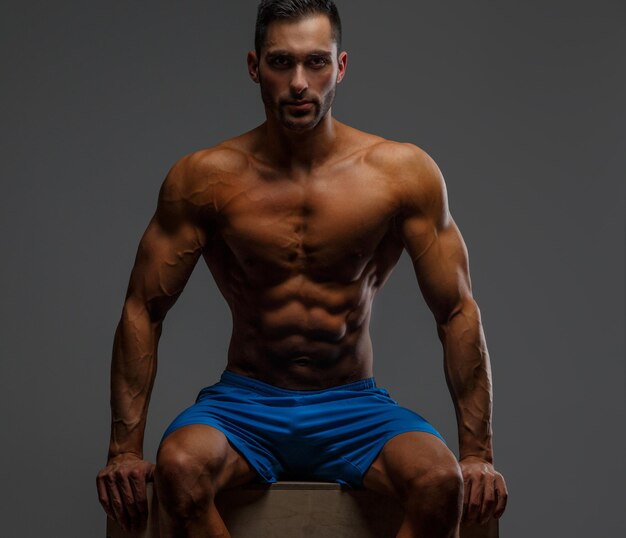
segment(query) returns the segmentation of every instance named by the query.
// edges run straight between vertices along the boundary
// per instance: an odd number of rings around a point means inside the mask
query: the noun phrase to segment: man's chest
[[[396,198],[390,180],[382,175],[356,169],[335,174],[321,174],[295,180],[288,178],[248,178],[223,184],[216,192],[218,215],[216,232],[243,266],[273,266],[277,268],[310,270],[349,265],[356,270],[371,259],[383,239],[390,231],[397,208]]]

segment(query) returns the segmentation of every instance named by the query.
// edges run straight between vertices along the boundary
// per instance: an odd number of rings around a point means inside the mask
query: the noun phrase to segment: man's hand
[[[154,464],[141,459],[136,454],[121,454],[109,460],[106,467],[99,472],[97,478],[97,487],[100,502],[109,517],[118,522],[125,531],[144,529],[147,521],[148,508],[146,494],[146,483],[152,480],[153,476]]]
[[[476,456],[468,456],[459,461],[462,472],[464,483],[463,518],[464,522],[484,524],[490,518],[498,519],[505,510],[508,494],[503,476],[495,470],[492,464]]]

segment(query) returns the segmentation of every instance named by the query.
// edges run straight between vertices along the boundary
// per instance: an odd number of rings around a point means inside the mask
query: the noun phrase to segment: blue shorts
[[[225,369],[219,382],[200,391],[195,404],[181,413],[166,430],[161,441],[175,429],[188,425],[202,424],[212,426],[223,432],[231,444],[258,473],[260,482],[272,483],[282,479],[338,482],[353,488],[361,488],[364,475],[387,441],[398,434],[410,431],[428,432],[443,440],[442,436],[420,415],[397,404],[385,389],[377,387],[373,377],[321,390],[294,390],[278,387]]]

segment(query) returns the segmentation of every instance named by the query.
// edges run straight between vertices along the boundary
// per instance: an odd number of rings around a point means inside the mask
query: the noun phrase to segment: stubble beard
[[[260,79],[261,93],[262,99],[267,109],[271,111],[281,125],[292,131],[301,132],[310,130],[316,127],[321,120],[329,111],[333,103],[336,91],[335,85],[325,96],[321,104],[317,98],[312,101],[313,107],[313,111],[307,114],[312,114],[311,120],[305,123],[292,119],[286,109],[286,101],[293,98],[285,99],[277,98],[276,100],[264,90],[262,79]]]

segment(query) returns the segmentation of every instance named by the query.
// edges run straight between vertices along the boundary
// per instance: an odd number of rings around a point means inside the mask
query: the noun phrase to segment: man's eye
[[[280,67],[285,67],[290,65],[290,61],[288,58],[284,57],[276,57],[272,59],[270,63],[273,65]]]
[[[310,64],[316,67],[320,67],[324,66],[328,63],[326,59],[322,57],[318,57],[314,58],[310,58]]]

